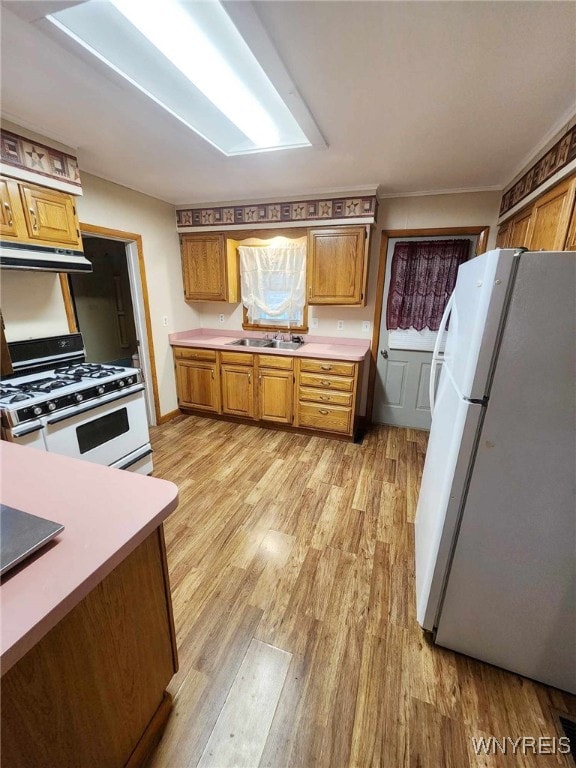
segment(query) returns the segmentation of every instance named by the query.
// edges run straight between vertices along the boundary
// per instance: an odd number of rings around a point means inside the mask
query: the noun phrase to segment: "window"
[[[387,304],[386,322],[389,335],[390,348],[424,350],[433,349],[443,312],[449,297],[454,289],[459,266],[469,258],[473,242],[468,239],[404,241],[396,243],[393,254]]]
[[[282,238],[272,244],[243,246],[238,247],[240,259],[241,293],[244,310],[244,328],[307,330],[306,293],[306,242],[293,241]]]

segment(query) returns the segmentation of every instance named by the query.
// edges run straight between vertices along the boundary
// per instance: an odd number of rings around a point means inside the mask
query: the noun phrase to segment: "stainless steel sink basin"
[[[303,342],[273,340],[268,346],[278,349],[282,349],[295,350],[299,348],[303,345]]]
[[[286,341],[274,339],[243,338],[226,343],[229,345],[234,345],[248,347],[273,348],[277,349],[294,350],[300,348],[303,344],[303,342],[291,341]]]
[[[229,345],[235,345],[249,347],[268,347],[272,346],[272,341],[267,339],[247,338],[243,338],[226,343]]]

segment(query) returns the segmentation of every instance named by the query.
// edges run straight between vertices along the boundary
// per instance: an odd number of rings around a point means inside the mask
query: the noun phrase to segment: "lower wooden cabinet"
[[[217,413],[221,411],[219,371],[217,355],[216,351],[202,348],[180,347],[174,347],[173,352],[174,356],[178,401],[181,406]]]
[[[293,393],[294,389],[293,372],[291,371],[260,368],[259,373],[259,419],[266,421],[292,425],[293,417]]]
[[[232,416],[266,423],[298,427],[352,437],[356,426],[360,364],[353,362],[223,351],[219,352],[197,348],[175,347],[174,352],[179,405],[183,408]]]
[[[358,386],[359,364],[355,363],[303,358],[298,362],[296,383],[298,403],[296,408],[295,425],[302,427],[338,433],[353,436],[357,411],[356,407]]]
[[[220,373],[222,397],[222,413],[251,419],[255,418],[254,373],[252,366],[223,364]]]

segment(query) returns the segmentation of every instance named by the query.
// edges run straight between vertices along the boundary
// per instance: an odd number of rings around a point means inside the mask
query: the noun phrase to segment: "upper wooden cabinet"
[[[82,250],[82,245],[74,197],[66,193],[6,178],[0,178],[0,194],[2,213],[0,220],[0,234],[2,238],[40,246],[62,247],[74,250]]]
[[[556,185],[548,193],[537,199],[533,206],[527,238],[530,250],[562,250],[564,246],[573,206],[576,187],[576,177]]]
[[[366,289],[367,267],[366,247],[367,233],[365,227],[347,227],[342,227],[310,229],[308,235],[307,271],[308,275],[308,304],[366,305]]]
[[[506,247],[519,248],[524,247],[528,247],[529,237],[528,231],[532,217],[532,210],[530,209],[521,213],[512,220],[510,224],[508,238]]]
[[[531,250],[569,250],[576,249],[576,224],[574,220],[576,189],[576,175],[557,184],[527,207],[499,227],[495,247],[508,248],[526,247]]]
[[[198,235],[181,235],[181,249],[185,300],[194,301],[216,301],[239,302],[238,268],[235,251],[228,253],[225,234],[214,234]]]

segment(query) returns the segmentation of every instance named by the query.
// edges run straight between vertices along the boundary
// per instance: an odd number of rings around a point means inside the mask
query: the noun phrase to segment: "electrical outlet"
[[[162,318],[162,325],[166,327],[168,324],[168,316],[164,315]]]
[[[220,324],[224,324],[225,321],[224,314],[220,314],[219,317],[219,322]]]
[[[342,320],[338,320],[337,323],[337,330],[343,330],[344,328],[344,321]]]
[[[310,325],[312,329],[318,329],[319,322],[317,317],[313,317],[311,320],[311,324]]]
[[[366,320],[362,322],[362,331],[368,333],[370,332],[371,328],[371,322]]]

